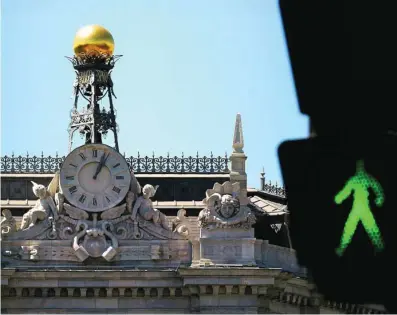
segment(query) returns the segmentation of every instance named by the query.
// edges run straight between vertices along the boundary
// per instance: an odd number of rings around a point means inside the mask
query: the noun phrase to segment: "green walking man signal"
[[[345,223],[345,224],[339,247],[336,249],[336,253],[339,257],[343,255],[345,250],[351,241],[360,220],[370,238],[377,252],[383,250],[384,246],[380,230],[370,209],[369,194],[370,187],[375,192],[375,204],[380,208],[383,204],[385,199],[382,187],[378,181],[366,172],[363,161],[359,160],[356,164],[356,173],[347,182],[342,190],[336,195],[334,200],[336,204],[340,204],[353,193],[353,204],[352,209]]]

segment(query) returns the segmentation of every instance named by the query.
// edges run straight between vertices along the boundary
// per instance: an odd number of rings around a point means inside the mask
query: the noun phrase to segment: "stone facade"
[[[255,229],[261,229],[262,225],[256,226],[259,217],[282,217],[288,212],[286,205],[274,202],[274,193],[268,201],[248,196],[241,118],[239,114],[236,120],[230,174],[213,183],[214,177],[208,180],[203,201],[190,201],[189,206],[198,210],[196,215],[189,215],[181,201],[169,201],[169,206],[179,210],[175,217],[166,216],[160,206],[167,204],[151,201],[159,186],[146,183],[141,190],[141,180],[132,174],[132,183],[126,198],[120,205],[97,214],[84,211],[67,203],[59,189],[57,173],[45,182],[35,179],[32,192],[28,192],[29,178],[18,177],[26,184],[17,192],[31,200],[6,201],[6,206],[23,204],[23,217],[14,218],[12,212],[4,210],[1,224],[2,248],[1,301],[2,313],[110,313],[114,314],[137,313],[228,313],[386,313],[382,307],[352,305],[324,301],[310,281],[306,269],[299,266],[294,249],[271,244],[266,240],[257,238]],[[275,226],[274,233],[278,233],[284,221],[269,221],[269,225]]]

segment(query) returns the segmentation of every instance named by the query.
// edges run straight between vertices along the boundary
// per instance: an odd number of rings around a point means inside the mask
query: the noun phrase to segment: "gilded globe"
[[[75,55],[78,55],[82,53],[89,54],[101,53],[105,54],[109,56],[113,55],[114,49],[114,41],[113,37],[110,32],[103,27],[99,25],[88,25],[79,29],[76,34],[73,45]]]

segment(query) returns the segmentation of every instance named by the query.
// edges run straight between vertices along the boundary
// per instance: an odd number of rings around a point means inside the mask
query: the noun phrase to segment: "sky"
[[[73,38],[80,27],[90,24],[100,24],[111,32],[115,41],[115,54],[123,55],[112,73],[115,92],[120,151],[129,155],[167,155],[195,155],[198,150],[200,156],[231,154],[236,114],[241,112],[247,162],[248,186],[259,188],[261,171],[264,166],[267,180],[281,184],[282,180],[277,153],[278,145],[285,140],[303,138],[308,136],[308,119],[299,110],[277,0],[133,0],[67,0],[1,0],[1,155],[38,155],[43,151],[45,155],[66,155],[68,151],[68,128],[73,101],[71,97],[75,71],[65,56],[73,56]],[[76,134],[74,148],[84,142]],[[112,145],[113,137],[109,136],[103,142]]]

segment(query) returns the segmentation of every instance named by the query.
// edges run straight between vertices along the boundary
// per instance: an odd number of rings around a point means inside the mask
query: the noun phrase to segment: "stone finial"
[[[239,153],[243,153],[244,143],[243,134],[241,116],[239,112],[236,117],[235,128],[233,142],[233,146],[234,152]]]
[[[265,184],[265,171],[263,166],[262,171],[260,174],[261,175],[260,180],[261,186],[261,190],[264,190]]]

